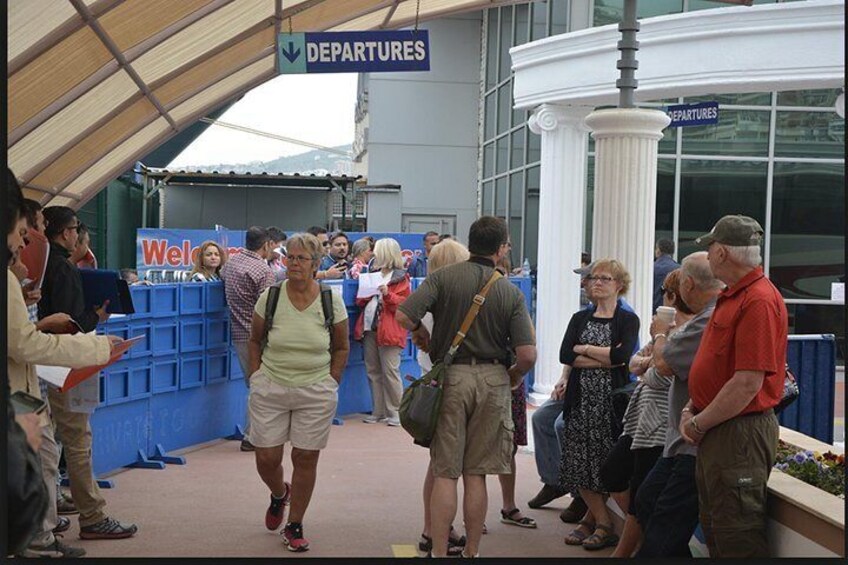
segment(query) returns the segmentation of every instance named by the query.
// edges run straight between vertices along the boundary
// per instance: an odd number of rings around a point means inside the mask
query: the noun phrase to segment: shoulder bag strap
[[[273,320],[277,306],[282,283],[277,283],[269,287],[269,293],[266,301],[262,342],[261,343],[261,350],[264,351],[268,342],[268,336],[273,325]]]
[[[320,290],[320,297],[324,319],[324,327],[329,331],[331,348],[332,350],[334,315],[332,289],[327,285],[319,282]]]
[[[466,315],[459,330],[454,338],[450,348],[445,357],[444,362],[445,366],[449,366],[452,360],[465,338],[470,328],[477,316],[483,304],[485,303],[486,297],[493,284],[503,276],[498,270],[494,270],[491,276],[481,290],[474,296],[472,305]]]

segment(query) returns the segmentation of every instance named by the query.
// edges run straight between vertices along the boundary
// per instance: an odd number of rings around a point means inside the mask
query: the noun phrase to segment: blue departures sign
[[[666,113],[672,119],[668,127],[681,127],[703,125],[718,124],[718,112],[719,106],[718,102],[705,102],[695,104],[670,106],[666,108]]]
[[[430,69],[428,30],[419,30],[401,31],[333,32],[315,33],[282,33],[278,35],[278,72],[282,74],[317,73],[426,71]]]

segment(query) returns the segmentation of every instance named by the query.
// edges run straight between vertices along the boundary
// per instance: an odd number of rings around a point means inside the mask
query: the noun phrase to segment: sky
[[[249,92],[218,119],[225,122],[330,147],[351,143],[354,137],[354,113],[356,101],[357,73],[342,74],[281,75],[257,87]],[[168,165],[172,168],[192,165],[236,164],[272,160],[279,157],[308,152],[312,148],[212,125]]]

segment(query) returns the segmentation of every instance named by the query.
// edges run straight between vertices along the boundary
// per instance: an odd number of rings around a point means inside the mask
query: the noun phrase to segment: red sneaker
[[[283,522],[285,507],[290,503],[291,495],[291,484],[285,481],[286,492],[282,499],[277,499],[272,496],[270,504],[266,512],[265,523],[267,529],[273,531],[277,530]]]
[[[303,552],[309,550],[309,542],[303,535],[303,529],[302,524],[289,522],[284,528],[281,533],[283,542],[289,551],[296,552]]]

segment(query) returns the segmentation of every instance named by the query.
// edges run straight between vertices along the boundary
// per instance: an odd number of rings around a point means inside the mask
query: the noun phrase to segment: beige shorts
[[[262,448],[277,447],[289,442],[296,448],[306,450],[320,450],[326,447],[338,401],[338,383],[330,376],[316,383],[300,387],[285,386],[267,377],[260,369],[250,377],[249,412],[251,425],[250,440],[253,445]]]
[[[464,473],[476,475],[495,474],[507,474],[511,472],[514,426],[511,414],[511,399],[508,373],[503,365],[454,365],[449,367],[445,381],[443,403],[430,450],[433,473],[437,477],[458,478]]]

